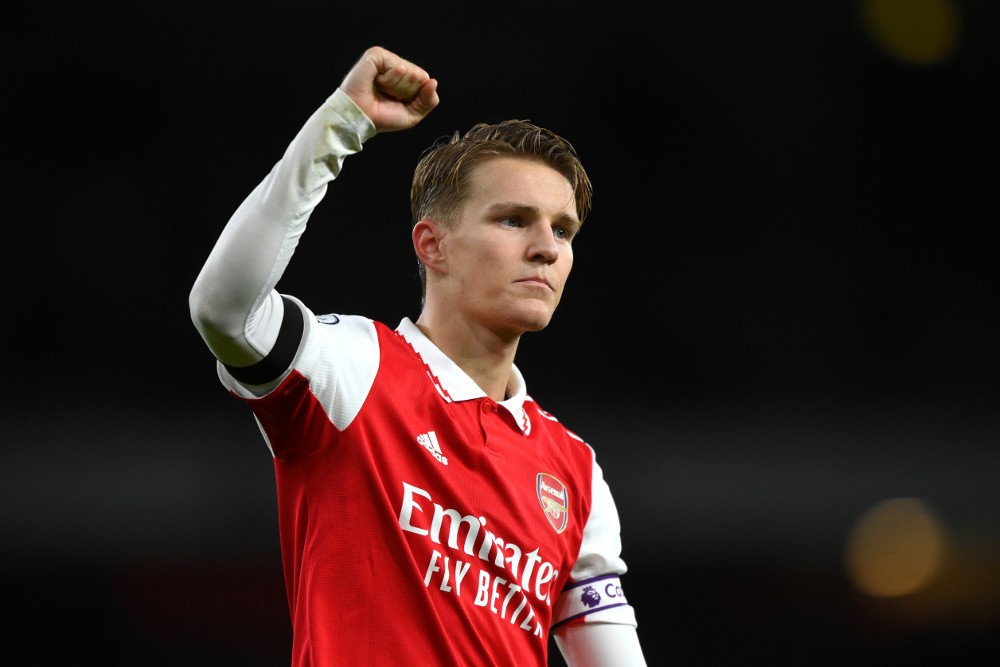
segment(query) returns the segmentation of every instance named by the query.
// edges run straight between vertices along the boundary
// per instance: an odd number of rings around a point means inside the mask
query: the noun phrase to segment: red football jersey
[[[336,315],[317,317],[300,304],[305,315],[305,332],[292,368],[280,385],[264,397],[254,398],[219,365],[222,382],[251,407],[274,457],[282,554],[293,631],[292,666],[327,665],[546,665],[549,630],[558,623],[594,620],[635,625],[634,613],[622,594],[618,576],[626,571],[621,559],[618,515],[592,448],[529,398],[519,371],[514,369],[514,395],[500,404],[492,400],[406,318],[396,330],[363,317]]]

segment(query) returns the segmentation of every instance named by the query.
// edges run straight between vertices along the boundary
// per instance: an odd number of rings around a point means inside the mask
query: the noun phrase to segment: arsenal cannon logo
[[[538,473],[536,480],[536,490],[539,501],[546,518],[558,534],[563,532],[568,524],[568,512],[569,506],[568,491],[564,483],[552,475],[545,473]]]

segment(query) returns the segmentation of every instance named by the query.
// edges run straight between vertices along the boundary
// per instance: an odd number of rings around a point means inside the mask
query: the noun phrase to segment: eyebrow
[[[489,205],[486,210],[488,215],[494,215],[509,212],[532,215],[536,216],[540,213],[538,207],[513,201],[508,202],[497,202]],[[577,230],[582,226],[582,222],[578,218],[567,213],[561,213],[556,216],[556,221],[567,226]]]

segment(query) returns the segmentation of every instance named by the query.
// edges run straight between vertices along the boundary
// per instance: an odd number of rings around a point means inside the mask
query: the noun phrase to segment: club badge
[[[546,473],[538,473],[536,480],[536,491],[541,507],[546,518],[557,533],[562,533],[568,525],[568,512],[569,506],[568,491],[564,483],[555,477]]]

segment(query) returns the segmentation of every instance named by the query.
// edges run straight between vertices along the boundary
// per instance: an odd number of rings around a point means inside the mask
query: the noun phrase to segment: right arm
[[[213,354],[231,369],[251,367],[265,359],[278,338],[286,303],[274,289],[288,264],[312,212],[325,195],[328,183],[338,176],[345,157],[361,150],[362,143],[377,133],[399,130],[414,126],[438,104],[437,83],[424,70],[377,46],[367,50],[331,97],[307,121],[268,176],[247,197],[228,222],[196,280],[188,298],[192,320]]]

